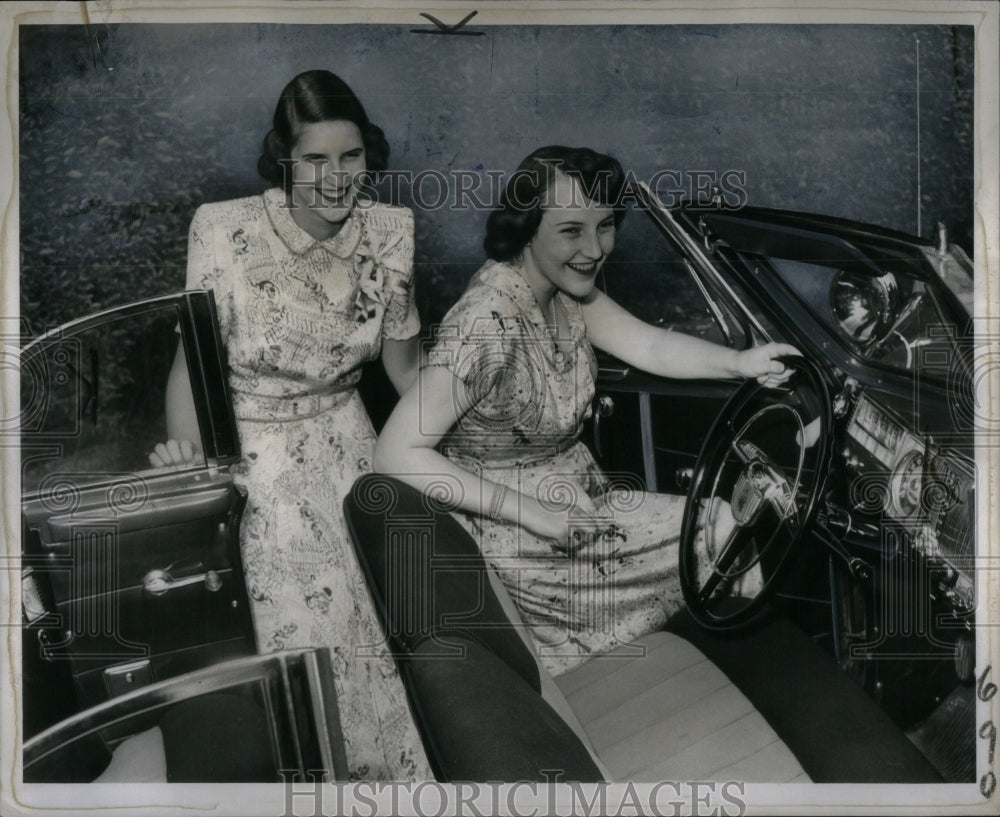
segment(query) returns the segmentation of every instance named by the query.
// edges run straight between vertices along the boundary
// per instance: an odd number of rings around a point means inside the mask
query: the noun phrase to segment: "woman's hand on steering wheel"
[[[198,446],[189,440],[179,440],[171,439],[163,443],[158,443],[153,452],[149,454],[149,461],[152,466],[158,468],[193,466],[203,464],[205,460],[203,454]]]
[[[793,373],[793,369],[782,361],[782,357],[801,357],[801,353],[796,347],[782,343],[767,343],[737,353],[737,369],[744,378],[755,378],[760,385],[769,388],[775,388],[785,383]]]

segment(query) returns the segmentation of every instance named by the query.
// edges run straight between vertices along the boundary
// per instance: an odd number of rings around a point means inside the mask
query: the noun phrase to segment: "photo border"
[[[0,313],[6,335],[18,335],[18,26],[42,24],[212,22],[307,24],[395,23],[410,26],[427,24],[420,11],[454,23],[474,9],[479,13],[471,25],[744,24],[955,24],[975,27],[975,278],[978,362],[988,373],[982,396],[991,419],[1000,415],[1000,277],[1000,246],[998,84],[1000,77],[1000,4],[989,2],[907,2],[859,3],[780,0],[768,3],[634,2],[624,6],[609,2],[449,2],[351,3],[250,1],[181,3],[108,1],[87,3],[5,3],[0,10],[0,42],[6,43],[6,127],[0,128],[0,199],[3,203]],[[287,814],[287,791],[281,785],[120,785],[116,786],[26,785],[20,783],[19,717],[0,717],[0,811],[6,814],[68,813],[98,808],[124,815],[162,813]],[[750,813],[789,814],[839,813],[1000,814],[1000,795],[976,800],[977,788],[969,785],[746,785]],[[3,537],[8,549],[0,583],[4,641],[0,657],[0,712],[20,713],[15,668],[19,666],[20,585],[17,568],[20,490],[17,448],[0,447],[3,494]],[[1000,548],[1000,509],[995,498],[1000,487],[1000,457],[993,433],[983,429],[977,433],[976,465],[986,484],[977,486],[977,542],[990,551],[979,555],[979,562],[994,564]],[[357,784],[325,787],[324,806],[357,804],[357,813],[419,813],[400,791],[377,794]],[[516,802],[518,813],[544,813],[546,804],[566,809],[570,792],[556,784],[556,800],[542,800],[512,783],[504,787],[500,805]],[[994,569],[978,570],[979,616],[1000,625],[1000,581]],[[1000,627],[979,625],[977,631],[978,675],[1000,660]],[[4,417],[18,415],[18,373],[5,356],[0,388]],[[998,721],[998,699],[981,703],[976,725]],[[431,814],[436,812],[435,798],[440,788],[413,786]],[[984,748],[980,740],[976,779],[985,772]],[[474,800],[481,813],[489,813],[497,800]],[[295,800],[296,813],[309,814],[308,797]],[[627,802],[627,784],[616,784],[622,802]],[[991,678],[1000,685],[999,665]]]

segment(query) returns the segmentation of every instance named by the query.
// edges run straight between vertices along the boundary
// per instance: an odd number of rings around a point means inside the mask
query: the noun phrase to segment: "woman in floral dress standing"
[[[190,229],[186,287],[214,290],[243,458],[233,470],[235,480],[247,488],[249,496],[241,531],[241,546],[259,651],[326,645],[331,653],[351,779],[421,779],[432,777],[392,659],[384,654],[384,639],[341,516],[342,499],[358,476],[371,469],[375,434],[356,388],[363,364],[380,356],[395,389],[402,393],[415,380],[419,321],[413,295],[413,216],[408,209],[377,204],[358,195],[368,171],[384,170],[390,150],[381,129],[370,122],[361,103],[344,81],[327,71],[309,71],[295,77],[282,91],[257,169],[274,186],[258,196],[203,205],[196,211]],[[202,458],[195,441],[199,439],[183,354],[178,353],[168,383],[167,410],[170,441],[155,447],[153,465],[176,465]]]

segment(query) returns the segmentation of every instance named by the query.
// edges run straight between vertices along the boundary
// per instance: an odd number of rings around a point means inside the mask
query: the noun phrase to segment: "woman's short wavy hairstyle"
[[[620,225],[626,213],[623,201],[625,175],[619,162],[612,157],[583,147],[546,146],[535,151],[525,158],[508,182],[500,198],[499,208],[493,211],[487,219],[484,247],[488,258],[503,262],[515,260],[535,235],[541,220],[547,192],[554,181],[556,172],[561,172],[577,180],[586,196],[594,202],[613,207],[616,228]]]
[[[281,164],[289,158],[303,124],[337,120],[346,120],[354,123],[361,133],[365,150],[366,168],[373,173],[386,169],[390,152],[389,145],[381,128],[370,121],[361,102],[348,85],[335,74],[324,70],[311,70],[299,74],[286,85],[280,96],[274,112],[272,128],[264,139],[262,151],[257,163],[258,173],[271,183],[289,190],[292,179]]]

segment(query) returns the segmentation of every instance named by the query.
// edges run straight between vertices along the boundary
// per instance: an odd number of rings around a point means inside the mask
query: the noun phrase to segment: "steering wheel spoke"
[[[796,499],[796,494],[786,482],[782,481],[780,484],[776,484],[773,491],[766,497],[768,505],[779,520],[778,524],[783,525],[787,524],[796,530],[798,526],[799,509]]]
[[[745,447],[740,447],[740,440],[734,439],[730,445],[730,450],[743,465],[748,465],[752,457],[744,449]]]
[[[742,552],[742,548],[737,542],[746,535],[746,530],[740,526],[734,526],[728,534],[725,542],[719,550],[718,554],[714,559],[710,558],[709,575],[699,591],[699,598],[707,602],[723,579],[729,578],[729,569]],[[705,541],[706,549],[710,548],[709,543]]]

